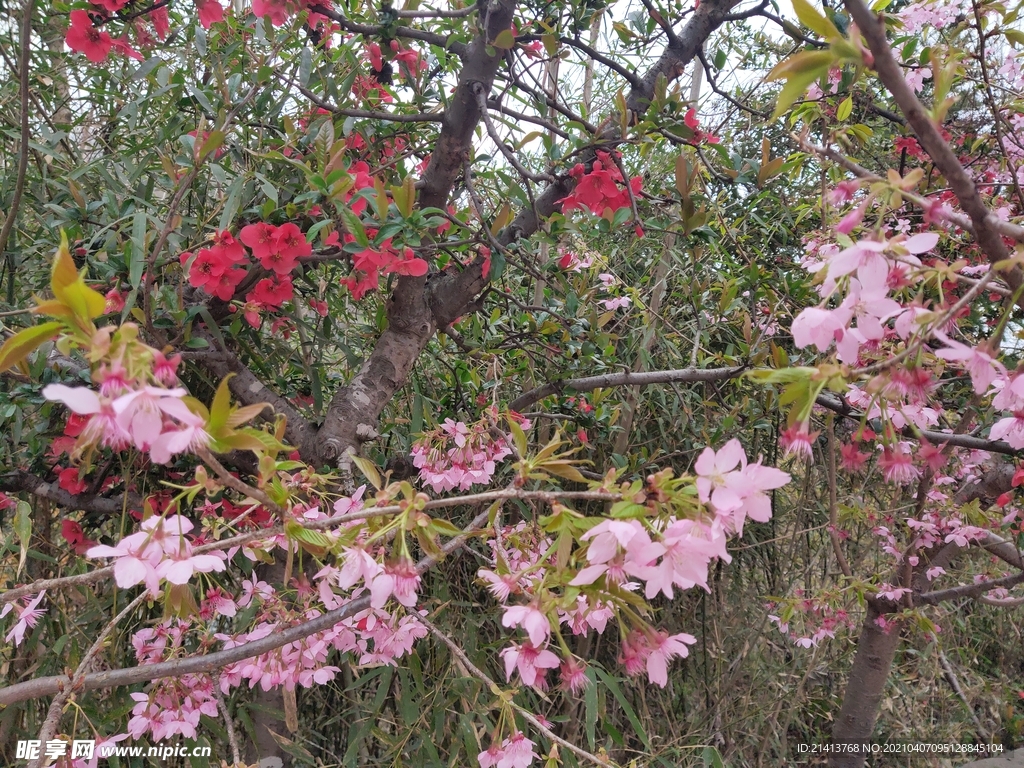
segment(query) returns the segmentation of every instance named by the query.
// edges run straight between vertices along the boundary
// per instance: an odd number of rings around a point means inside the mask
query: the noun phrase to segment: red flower
[[[383,67],[383,62],[381,49],[378,43],[374,42],[369,42],[366,47],[366,50],[372,69],[377,72],[381,71]]]
[[[89,60],[95,63],[99,63],[105,60],[113,47],[113,42],[109,34],[95,27],[88,12],[83,10],[75,10],[70,13],[71,24],[68,30],[65,41],[69,48],[75,52],[84,53]]]
[[[577,164],[570,173],[578,181],[575,190],[562,200],[562,210],[566,212],[579,208],[586,208],[596,215],[603,215],[606,208],[615,211],[630,205],[629,193],[618,185],[624,178],[608,152],[599,152],[590,172],[586,172],[582,164]],[[638,176],[630,179],[630,187],[635,194],[641,190],[642,178]]]
[[[252,12],[258,17],[270,18],[273,26],[278,27],[286,23],[288,16],[288,9],[284,3],[279,3],[272,0],[253,0],[252,5]]]
[[[72,467],[61,470],[58,474],[58,482],[60,487],[64,490],[73,495],[77,495],[83,493],[88,487],[87,483],[79,479],[79,473],[78,469]]]
[[[415,257],[411,249],[405,248],[404,255],[401,260],[396,259],[391,261],[384,270],[385,274],[395,273],[396,274],[410,276],[422,276],[426,274],[428,270],[428,265],[426,261]],[[486,266],[489,267],[489,259],[487,259]]]
[[[224,21],[224,9],[217,0],[197,0],[196,5],[200,22],[205,29],[209,29],[213,23]]]
[[[223,272],[225,268],[220,260],[212,249],[201,249],[195,256],[189,269],[189,283],[196,288],[204,288],[208,285],[215,282]],[[187,255],[187,252],[182,254],[182,260]]]
[[[264,222],[260,222],[245,226],[240,232],[239,239],[252,250],[253,256],[261,261],[271,255],[275,247],[275,236],[277,229],[274,225]]]
[[[341,282],[352,294],[354,300],[360,300],[366,293],[379,287],[379,276],[378,271],[374,270],[369,273],[365,273],[357,271],[348,277],[344,278]]]
[[[419,52],[411,49],[407,49],[403,50],[397,40],[391,40],[390,45],[391,49],[395,52],[395,59],[405,64],[408,69],[410,76],[415,77],[421,69],[421,56]]]
[[[111,40],[112,47],[116,49],[122,54],[138,61],[143,61],[144,59],[141,53],[134,49],[129,43],[126,36],[122,36]]]
[[[85,537],[83,529],[79,523],[71,520],[66,519],[62,521],[61,535],[65,540],[74,550],[76,554],[84,555],[89,548],[96,546],[96,542]]]
[[[286,275],[282,277],[271,277],[260,280],[246,298],[263,308],[274,310],[278,309],[286,302],[293,298],[294,292],[291,276]]]
[[[247,271],[234,267],[224,271],[216,278],[214,282],[208,284],[206,290],[223,301],[230,301],[234,294],[235,289],[244,278]]]
[[[128,4],[128,0],[89,0],[94,5],[99,6],[107,10],[111,14],[118,12]]]
[[[699,122],[696,117],[696,108],[690,108],[684,116],[684,124],[693,131],[695,142],[702,143],[717,144],[720,140],[719,138],[706,132],[699,128]]]
[[[222,249],[224,257],[233,263],[241,265],[246,263],[247,259],[243,245],[227,230],[225,230],[214,234],[214,248]]]
[[[300,229],[294,223],[287,223],[278,228],[275,236],[274,245],[282,261],[272,268],[281,273],[286,274],[293,269],[298,258],[309,256],[312,252],[310,243],[308,243]],[[287,269],[283,268],[287,265]]]
[[[165,40],[170,30],[169,18],[166,4],[153,9],[149,14],[149,18],[152,23],[157,36],[161,40]]]
[[[117,288],[112,288],[105,296],[106,301],[105,312],[108,313],[118,312],[124,309],[125,303],[124,297]]]

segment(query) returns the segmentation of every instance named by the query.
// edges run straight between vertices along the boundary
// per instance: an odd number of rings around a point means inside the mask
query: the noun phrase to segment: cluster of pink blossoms
[[[585,564],[568,584],[582,590],[572,611],[551,601],[543,591],[551,540],[545,536],[521,537],[530,530],[525,523],[510,531],[519,534],[519,547],[509,547],[509,538],[500,531],[492,543],[495,569],[481,569],[477,574],[503,604],[513,595],[525,596],[527,603],[507,605],[502,618],[503,627],[523,629],[528,640],[514,643],[501,652],[508,680],[517,672],[523,684],[546,690],[548,670],[560,668],[563,688],[576,692],[586,685],[585,667],[573,656],[562,660],[550,647],[554,615],[575,634],[605,630],[609,620],[617,614],[616,603],[622,590],[632,591],[642,586],[647,600],[662,594],[672,599],[675,589],[707,588],[708,568],[713,559],[730,560],[725,539],[732,533],[741,534],[746,517],[765,522],[771,516],[771,501],[766,492],[784,486],[791,478],[786,472],[748,461],[739,442],[733,439],[717,452],[707,447],[695,465],[698,498],[709,507],[708,520],[670,518],[651,525],[637,519],[604,519],[580,537],[587,544]],[[683,632],[674,635],[642,625],[624,636],[619,659],[630,676],[645,672],[651,684],[666,686],[668,664],[673,658],[686,656],[695,638]]]
[[[163,678],[154,684],[148,692],[131,693],[131,697],[136,703],[132,710],[132,717],[128,724],[127,734],[136,740],[148,733],[155,742],[175,736],[192,739],[196,738],[201,716],[218,717],[217,703],[211,677],[191,674],[177,677]],[[140,665],[156,663],[181,655],[182,647],[191,623],[179,620],[169,620],[152,627],[137,631],[131,639]]]
[[[496,471],[496,464],[513,453],[505,436],[496,437],[492,434],[494,419],[489,417],[472,425],[448,418],[436,429],[425,433],[413,444],[411,452],[414,466],[420,469],[420,478],[436,492],[441,492],[454,489],[467,490],[475,484],[488,484]],[[523,429],[529,429],[531,421],[520,417],[519,422]]]
[[[499,744],[495,743],[478,755],[479,768],[528,768],[539,755],[534,751],[535,743],[530,740],[520,731],[515,731]]]
[[[115,582],[122,588],[128,588],[143,582],[151,593],[156,594],[160,591],[160,583],[165,580],[174,585],[186,585],[196,573],[206,573],[225,570],[225,553],[215,551],[208,554],[193,554],[191,541],[185,536],[194,528],[192,522],[178,514],[164,518],[153,516],[143,521],[138,532],[125,537],[116,546],[100,545],[93,547],[86,552],[88,557],[113,557]]]
[[[817,244],[816,258],[805,259],[804,266],[812,273],[824,272],[824,280],[818,290],[826,301],[839,290],[841,280],[846,283],[846,295],[838,307],[830,309],[823,306],[804,309],[794,320],[791,328],[795,345],[799,348],[813,345],[819,352],[825,352],[835,342],[840,361],[856,366],[862,348],[877,350],[886,335],[886,323],[893,321],[896,334],[906,340],[917,328],[918,311],[903,306],[889,296],[894,286],[906,285],[912,271],[922,267],[917,255],[932,250],[938,242],[938,233],[923,233],[909,237],[900,236],[891,240],[862,240],[843,250]],[[859,208],[853,212],[862,218],[865,212]],[[859,222],[859,217],[846,231]],[[838,228],[845,228],[842,221]]]
[[[99,447],[121,451],[133,446],[140,451],[148,452],[151,460],[159,464],[167,464],[174,455],[205,446],[210,439],[204,429],[205,420],[188,408],[183,399],[187,394],[186,389],[152,385],[147,382],[150,377],[159,377],[164,384],[176,381],[174,370],[180,357],[169,361],[154,350],[150,350],[160,357],[151,373],[145,376],[131,376],[124,367],[117,365],[101,368],[94,376],[99,385],[99,390],[55,384],[44,386],[42,393],[47,400],[64,403],[75,415],[88,417],[76,441],[76,454],[88,448]]]

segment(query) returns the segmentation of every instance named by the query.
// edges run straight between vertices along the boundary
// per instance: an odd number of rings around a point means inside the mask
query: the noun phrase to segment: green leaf
[[[602,682],[611,692],[625,713],[636,734],[649,751],[653,751],[650,740],[644,729],[642,724],[636,713],[623,693],[615,679],[602,669],[595,667],[596,674],[599,676]]]
[[[129,281],[132,288],[136,289],[140,286],[146,257],[146,239],[147,217],[144,211],[137,211],[133,219],[131,246],[131,256],[129,262]]]
[[[724,761],[716,747],[710,746],[706,746],[702,752],[702,761],[704,768],[726,768]]]
[[[363,457],[352,455],[351,460],[358,468],[375,489],[380,490],[382,487],[382,480],[378,469],[374,463]]]
[[[593,750],[595,749],[597,713],[598,705],[596,676],[593,667],[588,667],[586,673],[589,683],[584,690],[585,722],[586,737],[589,749]]]
[[[494,40],[492,44],[497,48],[504,50],[511,50],[515,45],[515,38],[510,28],[499,33]]]
[[[6,371],[26,358],[31,352],[50,339],[54,337],[63,326],[60,322],[51,321],[22,330],[7,340],[0,348],[0,372]]]
[[[826,39],[843,38],[834,24],[823,15],[807,0],[792,0],[792,4],[798,18],[802,24]]]
[[[527,449],[527,439],[525,433],[519,424],[513,419],[508,419],[509,427],[513,437],[513,441],[520,457],[525,456]]]
[[[20,574],[24,567],[26,562],[29,549],[32,528],[31,511],[31,507],[29,503],[23,500],[18,500],[16,507],[16,511],[14,519],[14,528],[19,541],[20,549],[19,563],[17,573]]]
[[[369,248],[370,242],[363,226],[358,216],[347,207],[341,206],[339,211],[347,232],[353,236],[357,244],[363,248]]]
[[[838,120],[845,121],[851,114],[853,105],[852,96],[849,96],[838,106],[836,115]]]
[[[228,382],[235,375],[229,372],[220,383],[209,409],[210,414],[206,430],[212,435],[216,435],[227,422],[230,411],[230,391]]]

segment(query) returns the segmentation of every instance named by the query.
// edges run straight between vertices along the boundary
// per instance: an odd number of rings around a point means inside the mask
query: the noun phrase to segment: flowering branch
[[[973,224],[975,239],[992,264],[996,265],[1010,258],[1011,254],[993,225],[997,218],[985,205],[974,183],[942,136],[935,122],[916,96],[895,59],[886,38],[884,23],[881,16],[872,12],[861,0],[844,0],[844,4],[864,36],[874,60],[874,68],[882,82],[892,95],[926,151],[943,175]],[[1024,285],[1024,270],[1019,266],[998,269],[1000,273],[1014,291]]]
[[[911,425],[907,425],[902,431],[903,436],[915,439],[923,438],[937,444],[943,444],[975,450],[980,450],[1012,456],[1019,456],[1023,451],[1014,448],[1004,441],[992,440],[964,434],[958,434],[919,429]],[[820,406],[851,419],[858,420],[863,419],[863,414],[837,397],[827,394],[819,394],[814,402]]]
[[[915,596],[914,600],[916,604],[934,605],[947,601],[964,597],[977,598],[987,592],[1000,587],[1008,588],[1024,582],[1024,573],[1020,573],[974,584],[967,584],[927,593]]]
[[[624,499],[621,493],[598,491],[533,491],[512,488],[503,490],[429,500],[424,503],[423,509],[438,509],[516,499],[541,501],[547,503],[563,500],[614,502]],[[84,574],[40,580],[5,591],[0,597],[0,605],[43,591],[97,583],[113,575],[113,566],[107,566]],[[390,505],[382,507],[374,507],[318,520],[305,521],[302,526],[305,530],[320,531],[342,526],[354,521],[398,514],[406,509],[400,505]],[[236,535],[219,541],[196,546],[193,551],[197,555],[246,545],[255,541],[267,540],[286,533],[284,524]]]
[[[79,664],[70,682],[62,687],[52,701],[40,732],[39,741],[45,745],[56,732],[65,702],[78,690],[87,671],[91,667],[96,656],[115,627],[148,598],[148,592],[143,592],[127,605],[106,625]],[[41,756],[29,764],[31,768],[41,768],[46,756]]]
[[[427,628],[429,632],[444,643],[465,669],[482,682],[497,696],[501,696],[534,727],[554,742],[564,747],[578,756],[604,768],[615,768],[614,764],[558,736],[529,711],[509,698],[502,696],[501,689],[489,676],[473,664],[463,650],[445,633],[422,615],[418,620]]]
[[[263,654],[330,628],[339,622],[370,607],[371,595],[365,594],[304,623],[272,633],[260,639],[246,642],[232,648],[203,655],[84,675],[76,686],[77,690],[94,690],[135,684],[170,677],[178,677],[189,674],[214,672],[230,664]],[[60,675],[34,679],[0,689],[0,707],[57,693],[72,682],[68,676]],[[416,565],[417,572],[422,573],[432,567],[445,556],[459,549],[468,538],[487,523],[490,510],[485,510],[471,521],[461,534],[452,538],[442,546],[437,554],[424,557]]]

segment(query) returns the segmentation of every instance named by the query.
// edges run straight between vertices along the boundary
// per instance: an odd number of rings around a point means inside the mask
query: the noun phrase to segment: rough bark
[[[875,622],[882,614],[872,601],[868,606],[842,706],[833,730],[833,743],[838,744],[869,741],[871,737],[885,686],[896,651],[900,643],[900,631],[898,626],[891,628],[887,635]],[[828,764],[834,768],[858,768],[864,764],[864,754],[859,751],[832,755]]]
[[[332,400],[316,442],[316,456],[307,457],[318,463],[343,464],[345,451],[360,447],[362,434],[373,434],[379,414],[407,379],[420,353],[436,331],[470,309],[487,283],[482,274],[482,262],[478,260],[459,273],[430,279],[402,277],[388,305],[389,326],[359,373]],[[443,207],[470,153],[473,134],[481,115],[473,90],[479,84],[489,93],[502,58],[499,50],[488,53],[485,39],[478,37],[466,52],[465,65],[421,185],[419,205]],[[656,83],[662,75],[670,82],[680,76],[712,31],[721,25],[737,0],[710,0],[704,2],[651,68],[630,91],[625,101],[631,122],[646,111],[654,95]],[[560,210],[560,201],[574,189],[573,178],[566,176],[553,182],[536,198],[536,206],[524,209],[498,236],[499,243],[505,247],[538,231],[543,219]],[[490,2],[484,20],[488,40],[511,26],[512,3]],[[622,140],[618,117],[613,115],[582,161],[593,162],[598,147],[609,148]]]
[[[342,464],[347,451],[358,448],[373,433],[379,415],[398,389],[405,384],[417,359],[438,327],[425,277],[401,277],[387,307],[388,325],[370,356],[355,377],[333,397],[314,445],[315,455],[303,457],[316,463]],[[445,207],[456,180],[470,157],[474,132],[480,119],[479,107],[474,88],[481,85],[489,94],[505,52],[489,44],[502,32],[511,28],[515,5],[511,0],[494,0],[487,4],[481,22],[483,28],[466,52],[456,91],[446,111],[439,136],[431,155],[431,161],[421,181],[418,202],[420,207]],[[455,317],[448,309],[441,312],[443,320],[451,321]]]

